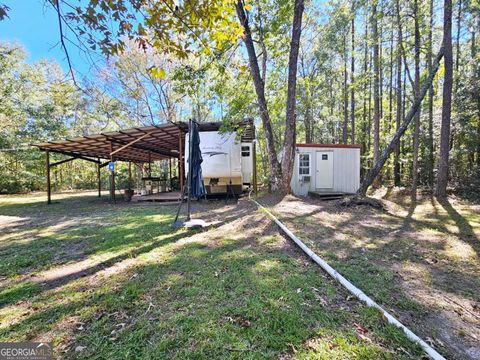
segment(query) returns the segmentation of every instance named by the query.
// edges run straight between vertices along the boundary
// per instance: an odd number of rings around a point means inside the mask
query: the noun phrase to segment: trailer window
[[[299,175],[310,175],[310,154],[299,154]]]
[[[241,147],[242,157],[249,157],[250,155],[250,147],[248,146],[243,146]]]

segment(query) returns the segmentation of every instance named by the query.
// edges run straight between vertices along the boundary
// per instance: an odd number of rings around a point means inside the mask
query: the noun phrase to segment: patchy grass
[[[193,205],[197,215],[216,224],[205,233],[171,229],[174,207],[126,204],[113,205],[86,193],[57,195],[55,204],[47,207],[40,196],[0,197],[0,285],[0,341],[38,340],[54,342],[56,354],[62,358],[96,359],[111,358],[241,358],[396,359],[421,357],[421,350],[406,339],[400,331],[384,322],[376,310],[367,308],[353,299],[336,283],[331,280],[278,233],[275,227],[246,200],[235,206],[217,202]]]
[[[450,358],[459,359],[480,359],[480,260],[480,205],[451,200],[440,204],[433,198],[426,196],[420,199],[417,204],[410,204],[408,194],[380,191],[374,195],[384,202],[387,211],[377,210],[367,206],[342,207],[335,202],[326,202],[288,197],[281,199],[263,199],[273,211],[304,241],[343,275],[394,314],[404,323]]]

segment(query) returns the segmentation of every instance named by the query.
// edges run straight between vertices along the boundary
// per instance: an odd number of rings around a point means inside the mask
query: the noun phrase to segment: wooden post
[[[172,175],[172,160],[173,159],[169,158],[169,176],[168,185],[171,192],[172,189],[171,183]]]
[[[252,178],[253,184],[253,188],[255,195],[256,198],[257,196],[258,191],[257,178],[257,166],[256,155],[257,157],[256,148],[256,140],[254,140],[252,144],[252,148],[253,164],[253,180]]]
[[[128,169],[128,174],[129,178],[128,185],[128,190],[130,191],[132,187],[132,177],[131,166],[131,162],[129,162]]]
[[[148,155],[148,177],[151,177],[151,153],[149,150]]]
[[[98,190],[98,197],[101,197],[101,180],[100,163],[100,158],[97,158],[98,161],[97,166],[97,172]]]
[[[46,150],[46,170],[47,188],[47,204],[51,204],[51,189],[50,170],[50,159],[49,152],[50,151]]]
[[[111,171],[110,174],[111,181],[110,192],[111,199],[114,203],[116,202],[115,193],[115,171]],[[110,153],[113,153],[113,144],[114,143],[110,142]],[[114,162],[114,158],[112,154],[110,157],[110,161],[113,162]]]
[[[188,163],[187,188],[187,215],[186,220],[189,221],[191,220],[191,198],[192,176],[192,150],[193,146],[192,141],[192,119],[190,119],[189,122],[188,135],[189,143],[188,156],[189,154]]]
[[[180,189],[183,193],[184,181],[183,160],[183,148],[181,132],[180,131],[179,138],[179,165],[178,167],[179,171]]]

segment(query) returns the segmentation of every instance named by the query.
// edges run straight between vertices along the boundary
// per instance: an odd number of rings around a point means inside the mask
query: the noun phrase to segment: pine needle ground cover
[[[289,359],[343,359],[347,358],[380,359],[419,358],[423,353],[396,329],[384,322],[377,311],[364,307],[279,234],[275,226],[248,201],[227,205],[222,201],[195,204],[195,215],[213,223],[210,229],[200,232],[171,229],[175,208],[170,206],[126,204],[112,205],[90,193],[54,195],[54,204],[46,206],[43,195],[1,196],[0,201],[0,341],[53,341],[56,355],[61,358],[98,359],[140,358],[144,359],[229,358],[254,359],[276,358]]]

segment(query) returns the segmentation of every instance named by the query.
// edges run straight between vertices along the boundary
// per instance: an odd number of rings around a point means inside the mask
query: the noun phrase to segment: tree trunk
[[[433,110],[434,90],[433,85],[429,88],[428,97],[428,160],[427,164],[428,170],[428,184],[431,190],[433,189],[434,183],[434,154],[433,131]],[[428,36],[428,45],[427,64],[428,70],[430,73],[432,68],[433,46],[433,36],[434,14],[433,10],[434,4],[433,0],[430,0],[430,9],[429,7],[430,15],[430,20]]]
[[[480,96],[477,96],[477,141],[476,152],[477,174],[480,174]],[[480,31],[480,14],[477,14],[477,18],[473,20],[474,25],[472,31],[472,46],[471,50],[472,54],[472,59],[477,59],[477,31]],[[477,94],[480,92],[480,64],[477,60],[472,62],[473,68],[473,76],[475,80],[475,84],[473,92]]]
[[[314,90],[311,84],[314,79],[314,75],[312,71],[308,76],[309,82],[303,85],[303,104],[304,102],[303,111],[303,118],[305,130],[305,143],[313,143],[313,127],[312,102],[312,94]],[[300,74],[303,79],[307,78],[307,71],[305,67],[304,61],[304,57],[300,54],[300,65],[301,67]]]
[[[344,144],[347,144],[348,138],[348,123],[349,119],[348,112],[349,101],[348,96],[348,82],[347,59],[347,45],[346,47],[347,39],[346,41],[347,34],[345,34],[344,41],[344,79],[343,86],[344,108],[344,119],[342,136],[342,140]]]
[[[397,76],[396,83],[397,90],[396,95],[396,131],[400,131],[399,130],[401,123],[403,110],[402,103],[402,40],[403,42],[400,26],[400,16],[399,1],[397,0],[396,4],[397,8],[397,19],[399,27],[398,32],[398,36],[396,66],[396,78]],[[394,182],[395,186],[400,186],[401,182],[400,179],[400,142],[398,142],[395,147],[394,168]]]
[[[304,10],[304,0],[295,0],[291,42],[290,47],[288,70],[287,95],[286,124],[283,150],[282,167],[282,190],[286,193],[290,192],[290,184],[293,171],[295,146],[296,140],[296,87],[297,73],[298,57],[300,45],[300,39],[302,27],[302,17]]]
[[[257,97],[258,104],[266,141],[266,148],[268,157],[270,187],[274,191],[279,189],[281,185],[281,170],[276,151],[275,149],[273,133],[265,95],[264,82],[261,76],[250,27],[245,12],[242,1],[239,0],[236,4],[236,10],[240,23],[244,28],[244,34],[243,39],[248,53],[250,69]]]
[[[389,52],[390,56],[389,73],[389,103],[388,130],[390,130],[392,126],[393,118],[393,79],[394,57],[393,52],[394,54],[394,34],[393,27],[392,27]]]
[[[421,107],[419,107],[415,115],[414,120],[413,149],[412,180],[411,196],[412,202],[416,201],[418,178],[418,155],[419,151],[420,129],[420,117]],[[414,67],[415,65],[414,94],[416,98],[420,89],[420,41],[419,18],[418,0],[414,0],[414,7],[413,11],[414,15]]]
[[[310,84],[308,84],[305,88],[305,96],[306,98],[304,115],[305,133],[305,142],[308,143],[313,143],[313,135],[314,121],[312,111],[312,93],[313,91]]]
[[[378,35],[377,12],[377,0],[373,0],[371,18],[372,27],[373,47],[373,64],[374,70],[373,83],[374,113],[374,129],[373,152],[373,164],[377,163],[379,156],[379,143],[380,121],[380,112],[379,89],[379,40]]]
[[[305,131],[305,142],[308,143],[312,143],[313,141],[313,122],[311,106],[312,105],[308,104],[307,103],[304,115]]]
[[[368,147],[369,152],[372,146],[372,140],[371,136],[372,130],[372,85],[373,81],[369,75],[368,86],[368,111],[367,132],[367,136]],[[373,66],[373,55],[370,59],[369,70],[370,68],[369,74],[371,74],[371,70]],[[367,166],[369,167],[373,166],[373,160],[367,160],[372,163]]]
[[[480,96],[477,96],[477,139],[476,154],[476,158],[477,172],[480,173]],[[480,28],[480,14],[477,14],[477,23],[474,27],[472,33],[472,59],[476,59],[477,53],[476,37],[476,33]],[[475,83],[476,84],[475,89],[476,93],[478,94],[480,90],[480,64],[477,62],[473,62],[473,67],[474,73],[473,75],[476,80]]]
[[[363,107],[362,118],[363,122],[362,129],[363,129],[362,144],[364,154],[367,154],[369,149],[369,145],[366,140],[367,136],[366,137],[367,129],[367,120],[366,122],[367,114],[367,83],[369,82],[368,69],[368,13],[365,14],[364,45],[364,59],[363,74],[364,78],[363,87]],[[361,169],[368,168],[367,163],[363,163]],[[362,175],[363,178],[363,172]]]
[[[452,36],[452,0],[444,0],[444,18],[443,41],[445,56],[445,72],[443,90],[442,118],[440,140],[440,152],[438,162],[438,171],[436,192],[436,196],[440,199],[446,199],[447,195],[446,191],[448,180],[449,152],[450,127],[451,115],[452,86],[453,80],[453,66],[452,43],[451,34]]]
[[[457,26],[456,41],[455,69],[454,81],[453,98],[454,98],[453,105],[455,108],[455,115],[453,123],[451,120],[451,127],[450,144],[449,146],[451,151],[454,148],[456,131],[458,120],[458,112],[456,108],[457,106],[457,97],[458,85],[460,76],[459,72],[460,54],[460,41],[461,27],[462,5],[462,0],[459,0],[458,3]]]
[[[350,97],[351,103],[350,113],[351,123],[351,143],[355,145],[355,88],[354,84],[355,78],[355,23],[355,10],[353,9],[351,24],[351,66],[350,81],[351,93]]]
[[[262,53],[261,74],[264,84],[266,83],[266,75],[267,63],[268,55],[265,43],[263,33],[264,35],[264,30],[263,21],[264,15],[259,1],[257,1],[256,4],[258,8],[257,16],[258,26],[259,43],[260,43]]]
[[[362,183],[358,191],[359,195],[365,195],[369,187],[378,175],[389,156],[399,142],[401,137],[405,132],[408,126],[412,120],[421,104],[421,103],[427,92],[439,67],[440,62],[444,54],[444,50],[443,45],[436,57],[432,67],[432,70],[421,89],[417,95],[411,108],[405,117],[402,124],[388,145],[382,153],[381,157],[369,171]],[[448,140],[447,145],[448,147]]]
[[[335,110],[335,98],[333,90],[333,82],[329,82],[329,94],[330,100],[331,98],[330,105],[331,105],[329,109],[330,119],[333,119]],[[336,142],[336,138],[335,125],[331,120],[331,129],[332,143],[335,144]]]
[[[383,120],[383,93],[384,89],[383,88],[383,75],[384,77],[383,70],[383,23],[381,15],[380,17],[380,21],[378,21],[378,8],[377,10],[377,15],[378,29],[377,33],[378,39],[377,44],[378,42],[378,49],[379,56],[378,54],[379,82],[379,116],[381,123]],[[382,14],[382,9],[380,5],[380,14]]]

